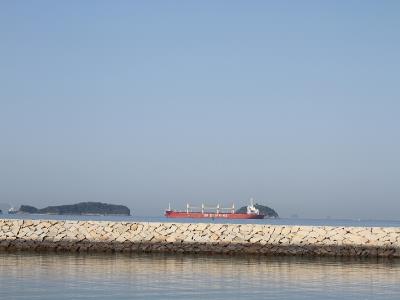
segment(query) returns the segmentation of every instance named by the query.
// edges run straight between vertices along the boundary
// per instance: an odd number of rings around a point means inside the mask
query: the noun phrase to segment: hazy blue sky
[[[400,1],[118,1],[1,1],[0,6],[0,202],[41,206],[88,201],[101,201],[127,205],[139,215],[161,215],[170,201],[175,207],[183,207],[184,203],[226,203],[246,204],[249,196],[276,209],[282,216],[366,218],[399,220],[400,202]]]

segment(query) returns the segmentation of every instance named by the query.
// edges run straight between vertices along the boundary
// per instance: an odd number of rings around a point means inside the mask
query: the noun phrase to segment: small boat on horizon
[[[8,214],[15,214],[19,211],[17,210],[13,207],[12,207],[8,210]]]
[[[168,218],[209,218],[214,219],[214,218],[237,219],[264,219],[265,215],[260,213],[259,209],[255,207],[252,199],[250,199],[251,204],[247,206],[247,213],[239,213],[235,212],[235,206],[233,203],[232,207],[225,208],[220,206],[220,203],[216,206],[207,206],[203,203],[200,207],[191,206],[187,202],[186,210],[182,211],[173,210],[170,205],[165,211],[165,216]]]

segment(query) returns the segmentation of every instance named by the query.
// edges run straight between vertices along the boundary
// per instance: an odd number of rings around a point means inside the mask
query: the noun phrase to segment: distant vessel
[[[237,219],[262,219],[266,216],[260,212],[254,205],[251,198],[251,204],[247,206],[247,213],[236,213],[234,203],[232,207],[224,208],[219,205],[215,206],[207,206],[203,204],[199,207],[191,206],[188,203],[186,206],[186,211],[179,211],[171,209],[171,206],[168,207],[165,212],[165,216],[169,218],[209,218],[214,219],[214,218]]]
[[[11,207],[8,211],[8,214],[15,214],[18,212],[15,208],[14,210],[14,207]]]

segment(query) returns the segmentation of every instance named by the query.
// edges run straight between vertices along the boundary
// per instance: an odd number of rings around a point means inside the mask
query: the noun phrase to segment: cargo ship
[[[207,206],[203,204],[199,207],[194,206],[186,205],[186,210],[182,211],[172,210],[170,204],[168,208],[165,212],[165,216],[168,218],[208,218],[215,219],[213,218],[236,219],[263,219],[266,215],[261,214],[257,208],[256,208],[251,199],[251,204],[247,206],[247,213],[236,213],[234,204],[230,207],[226,208],[222,207],[218,204],[217,206]]]

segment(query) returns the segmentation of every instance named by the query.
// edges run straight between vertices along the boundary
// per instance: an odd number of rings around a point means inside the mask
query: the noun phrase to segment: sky
[[[283,217],[326,218],[400,219],[400,1],[34,1],[1,1],[0,6],[0,202],[13,205],[28,204],[40,207],[89,201],[125,204],[139,216],[161,216],[169,201],[174,208],[183,208],[186,202],[246,206],[250,197],[273,208]]]

